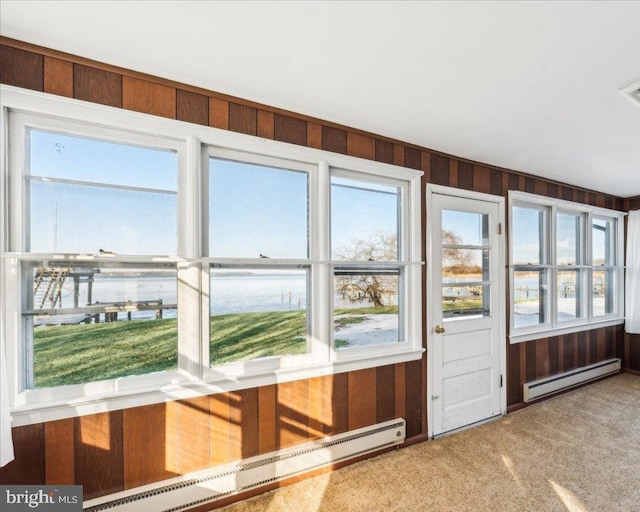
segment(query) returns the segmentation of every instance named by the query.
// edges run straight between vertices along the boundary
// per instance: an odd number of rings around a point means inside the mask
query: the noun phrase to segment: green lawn
[[[154,319],[111,322],[107,323],[38,327],[34,335],[34,380],[36,388],[82,383],[173,369],[177,369],[177,319]],[[217,364],[272,356],[302,354],[307,350],[305,337],[307,317],[305,311],[290,311],[286,312],[266,312],[218,315],[211,317],[211,364]],[[397,314],[397,305],[378,308],[368,307],[352,309],[336,310],[335,315],[350,315],[336,320],[337,327],[364,321],[366,314]],[[345,340],[336,339],[336,348],[347,346]]]

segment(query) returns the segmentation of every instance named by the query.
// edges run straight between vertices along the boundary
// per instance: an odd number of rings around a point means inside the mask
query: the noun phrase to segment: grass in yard
[[[104,323],[40,327],[34,331],[34,382],[36,388],[81,383],[172,369],[177,368],[177,319],[159,319],[157,320],[138,320]]]
[[[177,369],[177,319],[155,319],[103,323],[39,327],[34,332],[34,383],[36,388],[83,383],[160,371]],[[211,317],[211,364],[220,364],[233,361],[243,361],[263,357],[300,354],[306,353],[307,313],[299,310],[284,312],[265,312],[218,315]],[[370,307],[336,310],[335,315],[348,314],[348,317],[336,320],[338,326],[344,326],[366,320],[365,314],[397,314],[397,306],[386,306],[378,308]],[[348,341],[335,339],[336,348],[346,346]]]
[[[284,312],[262,312],[218,315],[211,317],[211,343],[210,348],[211,364],[218,364],[234,361],[243,361],[263,357],[299,354],[305,353],[307,346],[305,336],[307,330],[306,321],[306,312],[300,310]]]
[[[447,300],[443,300],[442,304],[443,308],[443,311],[464,311],[469,310],[482,309],[483,305],[481,298],[471,298],[469,299],[458,299],[451,301]]]

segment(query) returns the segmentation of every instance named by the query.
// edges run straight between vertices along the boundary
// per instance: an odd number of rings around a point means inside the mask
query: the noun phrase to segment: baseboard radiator
[[[523,384],[523,394],[524,402],[526,402],[552,394],[568,388],[576,386],[595,379],[619,372],[621,368],[621,361],[618,357],[566,372],[562,374]]]
[[[294,447],[243,460],[236,463],[198,472],[86,501],[83,510],[89,512],[136,512],[143,510],[162,512],[178,512],[228,496],[262,486],[316,469],[402,443],[406,436],[406,424],[404,419],[400,418]]]

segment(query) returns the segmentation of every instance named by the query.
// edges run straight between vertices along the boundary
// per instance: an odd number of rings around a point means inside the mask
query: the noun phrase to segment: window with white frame
[[[74,415],[77,405],[101,407],[101,403],[142,405],[206,390],[233,389],[421,358],[420,172],[216,130],[68,100],[55,99],[3,86],[4,134],[8,137],[9,157],[2,169],[2,269],[2,341],[7,349],[12,407],[21,424]]]
[[[623,269],[622,255],[623,239],[623,213],[565,201],[560,201],[520,192],[511,192],[510,244],[511,302],[511,342],[535,338],[542,332],[569,332],[600,325],[622,322],[624,314],[622,289]]]

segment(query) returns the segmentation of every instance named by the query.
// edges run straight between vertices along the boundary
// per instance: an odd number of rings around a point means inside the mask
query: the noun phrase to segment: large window
[[[324,152],[112,109],[3,88],[5,147],[11,148],[0,179],[2,276],[2,341],[7,351],[14,425],[75,415],[79,405],[84,412],[118,407],[159,402],[171,397],[185,397],[421,358],[420,172]]]
[[[513,342],[538,337],[541,332],[568,332],[585,328],[597,323],[620,323],[623,317],[622,290],[622,213],[564,201],[556,201],[529,194],[511,192],[511,338]]]

